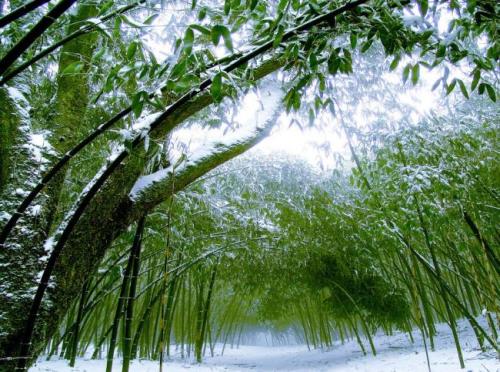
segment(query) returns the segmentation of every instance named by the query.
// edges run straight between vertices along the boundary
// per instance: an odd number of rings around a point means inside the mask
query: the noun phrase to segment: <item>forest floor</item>
[[[207,372],[212,371],[285,371],[295,372],[302,371],[360,371],[379,372],[404,371],[413,372],[428,371],[424,345],[419,333],[413,332],[414,342],[412,343],[407,334],[397,333],[389,336],[381,334],[374,336],[374,342],[377,352],[376,356],[369,355],[364,356],[356,342],[352,341],[326,349],[309,351],[305,345],[281,346],[257,346],[241,345],[237,348],[227,345],[224,354],[220,356],[221,344],[216,349],[214,358],[207,356],[202,364],[197,364],[192,361],[175,357],[163,364],[163,370],[168,372],[189,371]],[[494,350],[480,352],[472,330],[465,321],[460,321],[459,326],[461,343],[463,350],[466,368],[460,371],[469,371],[500,372],[500,362]],[[448,327],[443,324],[438,326],[438,334],[435,339],[436,351],[429,351],[429,358],[432,372],[454,372],[460,370],[452,335]],[[100,372],[105,370],[105,360],[89,360],[84,358],[78,359],[74,368],[69,367],[66,360],[45,361],[43,357],[29,372]],[[159,370],[158,361],[133,361],[130,370],[134,372],[155,372]],[[121,360],[115,359],[114,370],[121,371]],[[369,351],[368,341],[365,346]]]

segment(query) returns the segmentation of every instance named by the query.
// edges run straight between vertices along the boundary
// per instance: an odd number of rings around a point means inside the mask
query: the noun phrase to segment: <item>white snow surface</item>
[[[316,371],[324,371],[349,372],[353,371],[378,372],[423,372],[428,370],[424,346],[419,332],[414,331],[414,343],[412,344],[407,334],[397,332],[390,336],[379,334],[374,337],[377,356],[370,355],[364,356],[357,344],[354,340],[325,349],[309,351],[306,345],[280,346],[255,346],[243,345],[238,348],[227,345],[224,355],[221,355],[222,345],[217,345],[214,357],[206,356],[202,364],[198,364],[190,359],[182,359],[177,355],[164,363],[163,369],[170,372],[189,371],[207,372],[212,371],[291,371],[295,372]],[[472,330],[465,321],[460,321],[458,326],[460,333],[460,340],[465,360],[466,368],[461,371],[451,333],[447,325],[438,325],[435,341],[436,351],[429,351],[429,355],[432,372],[472,371],[500,372],[500,363],[495,352],[491,350],[483,352],[479,349]],[[63,360],[44,361],[42,357],[39,362],[28,371],[33,372],[98,372],[105,370],[106,360],[78,359],[74,368],[69,367],[67,361]],[[151,372],[160,370],[158,361],[133,361],[130,370],[134,372]],[[117,358],[113,366],[116,371],[121,371],[121,360]],[[369,350],[368,342],[365,341],[365,347]]]

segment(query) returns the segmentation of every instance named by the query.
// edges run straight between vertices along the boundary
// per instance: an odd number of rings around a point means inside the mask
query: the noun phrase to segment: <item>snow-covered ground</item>
[[[413,345],[406,334],[398,333],[391,336],[381,335],[375,336],[374,341],[377,351],[377,356],[363,355],[355,341],[337,345],[327,350],[309,350],[304,345],[284,346],[243,346],[231,349],[229,344],[221,357],[219,348],[214,357],[206,357],[202,364],[197,364],[192,361],[175,358],[164,364],[163,370],[168,372],[189,371],[271,371],[366,371],[375,372],[408,371],[413,372],[428,371],[425,351],[421,337],[415,331]],[[466,367],[463,371],[471,371],[500,372],[500,362],[493,350],[484,353],[479,350],[472,329],[462,320],[459,325],[461,343],[463,350]],[[446,325],[439,325],[436,340],[436,351],[428,353],[432,372],[443,372],[460,371],[459,365],[451,333]],[[75,368],[70,368],[65,360],[39,361],[29,372],[100,372],[105,370],[105,360],[96,360],[78,359]],[[159,366],[157,361],[134,361],[130,371],[139,372],[149,372],[158,371]],[[121,371],[121,361],[117,359],[113,370]],[[365,347],[369,349],[367,341]]]

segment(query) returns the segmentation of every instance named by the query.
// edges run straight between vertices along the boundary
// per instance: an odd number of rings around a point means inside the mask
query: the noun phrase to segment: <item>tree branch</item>
[[[9,13],[4,16],[0,18],[0,28],[4,27],[10,23],[24,16],[33,10],[46,3],[51,0],[34,0],[21,6],[15,9]]]
[[[76,0],[62,0],[57,4],[45,15],[41,19],[19,42],[14,45],[0,61],[0,76],[4,74],[7,69],[31,46],[35,40],[45,32],[58,18],[76,2]]]
[[[98,23],[94,24],[91,24],[84,26],[68,35],[62,39],[42,50],[30,59],[27,61],[7,72],[0,81],[0,87],[38,61],[72,40],[88,33],[95,31]],[[115,17],[135,8],[139,5],[145,2],[145,0],[139,0],[134,3],[122,7],[99,19],[99,23],[103,23]]]
[[[222,164],[247,151],[266,137],[270,132],[276,122],[281,111],[280,100],[278,100],[272,114],[266,121],[262,127],[257,126],[250,134],[243,134],[237,139],[228,143],[223,141],[213,142],[209,149],[204,148],[198,153],[192,154],[179,164],[174,164],[167,168],[158,171],[152,174],[140,177],[133,186],[129,195],[133,202],[130,213],[134,214],[139,211],[150,210],[171,196],[171,195],[184,189],[191,183],[215,168]]]

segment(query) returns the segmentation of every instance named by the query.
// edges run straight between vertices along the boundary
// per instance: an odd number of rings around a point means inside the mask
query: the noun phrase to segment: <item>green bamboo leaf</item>
[[[278,10],[279,12],[283,12],[285,9],[289,1],[290,0],[280,0],[278,4]]]
[[[145,101],[144,96],[145,91],[142,91],[134,95],[131,106],[132,108],[133,113],[136,118],[138,118],[141,114],[142,113]],[[146,96],[147,98],[147,94],[146,92]]]
[[[411,80],[413,85],[416,85],[419,79],[420,71],[420,66],[418,63],[414,65],[411,71]]]
[[[484,93],[485,89],[485,83],[481,83],[480,85],[479,83],[478,90],[478,94],[481,95]]]
[[[351,31],[350,38],[350,43],[351,49],[355,49],[357,45],[357,43],[358,37],[356,33],[352,32]]]
[[[213,77],[210,91],[213,98],[216,103],[217,101],[217,103],[221,101],[223,97],[222,92],[222,73],[220,72]]]
[[[98,15],[100,16],[106,13],[114,4],[114,0],[109,0],[105,2],[100,6]]]
[[[315,53],[311,53],[309,57],[309,64],[310,68],[312,71],[316,71],[318,66],[318,61],[316,56]]]
[[[250,10],[253,11],[256,7],[258,3],[258,0],[251,0],[249,6]]]
[[[93,55],[92,59],[96,61],[103,57],[104,54],[106,50],[103,48]]]
[[[490,84],[484,83],[486,90],[487,93],[490,99],[494,102],[496,102],[496,94],[495,90]]]
[[[186,30],[183,41],[184,46],[184,50],[185,50],[187,54],[190,54],[191,53],[194,41],[194,32],[192,28],[190,27],[189,26]]]
[[[428,11],[428,0],[418,0],[418,5],[420,13],[422,17],[425,17]]]
[[[411,68],[411,64],[407,64],[403,70],[403,81],[405,84],[409,77]]]
[[[233,46],[232,41],[231,34],[228,28],[224,27],[222,35],[226,47],[229,51],[233,52]]]
[[[147,18],[146,19],[143,23],[146,25],[151,25],[154,21],[159,15],[160,14],[156,13],[152,15]]]
[[[206,7],[202,7],[199,12],[198,16],[198,20],[201,21],[206,17],[207,13],[207,9]]]
[[[117,39],[119,39],[121,30],[122,18],[120,17],[116,17],[114,22],[112,36]]]
[[[454,89],[456,85],[457,81],[457,79],[453,79],[451,83],[447,86],[446,91],[446,95],[449,95]]]
[[[443,58],[445,56],[446,52],[446,45],[442,44],[438,44],[438,45],[436,53],[436,58]]]
[[[211,30],[208,28],[197,24],[194,24],[190,25],[190,28],[201,33],[201,34],[209,36],[211,35]]]
[[[145,24],[137,21],[130,17],[126,15],[122,14],[120,17],[125,23],[134,28],[141,28],[145,26]]]
[[[128,47],[127,50],[126,55],[128,60],[130,60],[134,57],[138,47],[138,43],[136,41],[132,41]]]
[[[463,95],[466,99],[469,99],[469,95],[467,91],[467,89],[463,81],[459,79],[457,79],[457,81],[459,85],[459,87]]]
[[[330,74],[335,75],[338,71],[340,67],[341,63],[341,60],[335,52],[333,53],[332,53],[328,61],[328,70]]]
[[[183,59],[174,66],[171,72],[170,76],[173,80],[174,79],[180,76],[185,72],[186,68],[186,61],[187,60]]]
[[[226,48],[232,51],[233,49],[231,34],[229,30],[226,26],[222,25],[216,25],[212,27],[211,32],[211,37],[212,41],[215,46],[218,46],[219,43],[221,38],[223,39],[225,44]]]
[[[401,59],[401,57],[399,54],[395,56],[389,67],[391,71],[395,70],[397,67]]]
[[[283,25],[279,25],[277,29],[276,35],[273,42],[273,47],[276,48],[278,47],[281,42],[285,29]]]
[[[368,40],[364,43],[363,44],[361,48],[361,52],[364,53],[369,50],[373,42],[373,39],[370,39]]]

